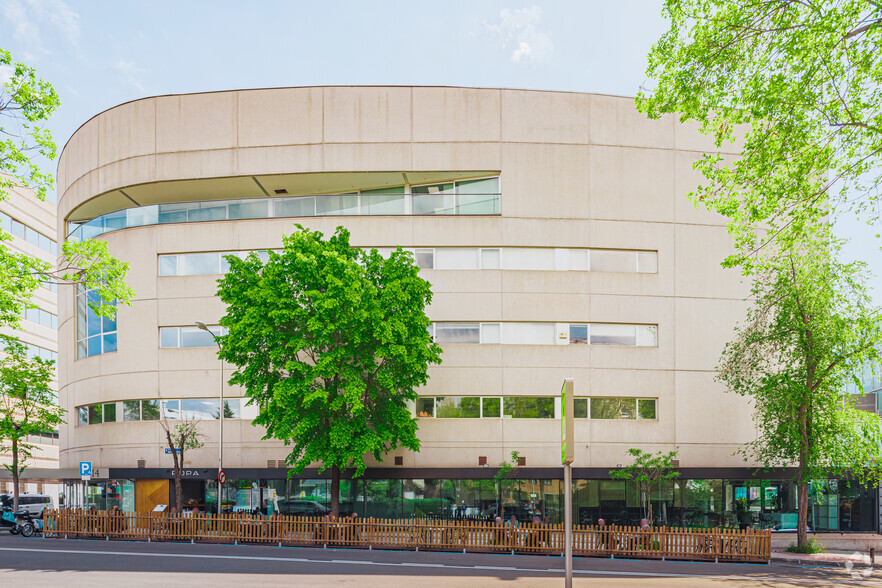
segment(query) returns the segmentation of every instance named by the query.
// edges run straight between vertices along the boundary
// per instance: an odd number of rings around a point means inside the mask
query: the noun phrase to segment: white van
[[[49,509],[53,508],[53,503],[50,495],[42,494],[30,494],[24,493],[19,495],[19,510],[26,510],[34,517],[40,516],[44,508]],[[6,494],[0,494],[0,507],[13,507],[13,496],[10,492]]]

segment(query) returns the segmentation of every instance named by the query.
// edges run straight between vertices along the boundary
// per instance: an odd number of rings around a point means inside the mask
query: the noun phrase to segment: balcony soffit
[[[498,170],[472,170],[467,171],[349,172],[328,172],[262,175],[162,181],[128,186],[100,194],[81,204],[69,213],[65,220],[73,222],[90,220],[101,215],[129,208],[165,203],[253,198],[280,197],[320,194],[337,194],[362,190],[370,190],[398,186],[405,184],[415,185],[488,176],[500,174]],[[285,190],[287,193],[277,194],[276,190]]]

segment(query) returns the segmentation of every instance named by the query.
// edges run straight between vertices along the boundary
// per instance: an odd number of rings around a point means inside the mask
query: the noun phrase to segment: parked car
[[[279,501],[279,510],[282,515],[303,516],[323,516],[331,511],[330,509],[317,502],[309,500],[292,500],[288,501]]]
[[[40,515],[44,509],[51,509],[53,504],[51,496],[46,494],[30,494],[24,493],[19,495],[19,511],[27,511],[31,516],[36,517]],[[13,507],[13,495],[9,493],[0,494],[0,508],[5,507]]]

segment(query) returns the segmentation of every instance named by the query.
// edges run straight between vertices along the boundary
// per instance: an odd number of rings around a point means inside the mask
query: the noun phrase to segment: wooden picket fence
[[[255,516],[242,513],[218,516],[213,514],[175,515],[164,513],[128,513],[109,511],[86,512],[71,510],[47,511],[44,517],[45,535],[51,537],[123,539],[153,541],[232,542],[329,547],[354,547],[448,551],[549,554],[560,555],[564,549],[563,525],[543,525],[521,524],[515,527],[482,521],[428,521],[416,519],[331,520],[317,517]],[[578,556],[766,562],[770,559],[772,533],[768,530],[694,529],[658,527],[644,530],[636,527],[604,527],[573,525],[573,553]]]

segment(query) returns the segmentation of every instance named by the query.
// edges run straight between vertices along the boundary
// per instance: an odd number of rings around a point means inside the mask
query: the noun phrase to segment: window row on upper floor
[[[21,314],[21,318],[36,323],[53,330],[57,330],[58,326],[57,319],[57,315],[54,314],[40,308],[26,308]]]
[[[420,269],[443,270],[499,270],[620,272],[625,273],[658,273],[657,251],[592,249],[501,247],[436,247],[432,248],[403,248],[414,254],[415,262]],[[159,255],[159,276],[219,275],[229,271],[229,263],[224,257],[228,255],[243,257],[250,252],[208,252]],[[376,248],[385,257],[393,252],[394,248]],[[258,251],[264,261],[268,254],[264,251]]]
[[[109,213],[84,222],[69,222],[68,227],[68,240],[79,241],[124,228],[162,224],[212,221],[329,216],[449,215],[500,215],[499,177],[492,177],[421,186],[396,186],[373,190],[355,190],[350,193],[297,196],[284,196],[284,191],[273,197],[172,203],[143,206]]]
[[[413,407],[415,416],[423,418],[474,418],[561,419],[561,399],[557,396],[515,396],[493,397],[463,396],[420,396]],[[220,420],[219,398],[185,398],[181,399],[146,399],[84,405],[76,408],[78,427],[113,422],[130,422],[168,420]],[[574,418],[600,420],[657,420],[657,399],[625,397],[574,398]],[[225,398],[223,419],[254,419],[258,410],[244,398]]]
[[[435,342],[442,344],[495,344],[518,345],[551,345],[584,344],[607,346],[611,345],[637,347],[657,347],[657,325],[593,323],[485,322],[434,322],[429,328]],[[202,348],[215,346],[214,336],[193,326],[160,327],[160,348]],[[218,326],[208,326],[218,336],[225,334],[225,329]]]
[[[531,322],[435,322],[429,328],[435,342],[442,344],[471,344],[546,345],[585,344],[599,346],[657,347],[657,325],[606,323],[553,323]]]
[[[25,240],[40,249],[54,256],[57,255],[57,245],[55,241],[23,223],[13,218],[6,213],[0,212],[0,229]]]
[[[77,425],[82,426],[114,422],[127,422],[167,420],[220,420],[220,398],[185,398],[183,399],[157,399],[129,400],[117,402],[94,404],[77,407]],[[224,398],[224,419],[251,419],[257,416],[257,408],[247,404],[247,399],[239,398]]]
[[[516,396],[494,397],[460,396],[437,396],[433,397],[421,396],[416,401],[415,412],[416,416],[426,418],[528,418],[561,419],[561,400],[559,396]],[[614,420],[657,420],[657,398],[599,397],[583,398],[574,398],[573,414],[575,419]]]
[[[37,357],[49,361],[53,361],[57,362],[58,356],[57,352],[29,343],[21,342],[26,348],[27,357],[30,359]]]

